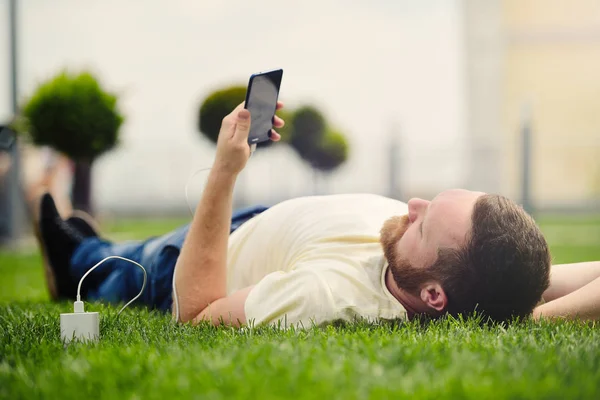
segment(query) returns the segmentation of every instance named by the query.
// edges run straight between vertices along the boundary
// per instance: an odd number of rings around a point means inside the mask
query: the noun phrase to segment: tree
[[[325,119],[322,113],[314,107],[310,106],[303,106],[295,111],[290,122],[290,136],[289,143],[297,152],[301,158],[310,163],[312,155],[316,147],[320,142],[325,134],[326,128],[326,124]]]
[[[41,84],[22,108],[26,122],[27,132],[34,144],[48,146],[76,161],[72,194],[74,208],[92,212],[91,197],[91,170],[93,163],[99,156],[112,149],[118,144],[119,130],[124,120],[123,116],[117,108],[117,96],[104,91],[94,76],[88,72],[74,74],[64,71],[55,77]]]
[[[322,113],[314,107],[310,106],[303,106],[294,113],[291,123],[289,144],[296,150],[300,157],[310,165],[314,173],[313,177],[314,191],[318,193],[319,179],[319,175],[333,171],[348,159],[348,144],[343,134],[327,126],[326,120]]]
[[[206,136],[210,141],[216,144],[221,125],[223,118],[229,114],[232,110],[245,100],[246,91],[246,87],[242,86],[233,86],[218,90],[209,95],[202,103],[199,110],[198,127],[200,132]]]
[[[347,160],[348,156],[348,144],[344,135],[338,131],[328,130],[314,149],[310,161],[312,167],[322,172],[331,172],[337,168]]]

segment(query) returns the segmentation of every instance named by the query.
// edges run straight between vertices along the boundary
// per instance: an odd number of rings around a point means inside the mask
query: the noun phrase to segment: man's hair
[[[442,286],[448,299],[448,305],[445,311],[452,315],[477,313],[496,321],[504,321],[530,314],[549,285],[549,275],[551,260],[549,249],[545,238],[533,219],[519,206],[503,196],[486,194],[480,197],[475,204],[472,216],[472,228],[466,244],[460,249],[439,249],[437,260],[428,271]]]

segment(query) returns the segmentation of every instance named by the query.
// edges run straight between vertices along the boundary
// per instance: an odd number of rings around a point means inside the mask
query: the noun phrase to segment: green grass
[[[269,328],[236,330],[225,328],[178,326],[172,324],[168,316],[142,309],[128,309],[116,320],[116,309],[99,303],[87,305],[88,310],[101,312],[101,340],[95,344],[75,344],[64,348],[59,339],[59,314],[73,309],[70,303],[49,303],[37,251],[3,252],[0,258],[0,399],[39,398],[81,399],[90,398],[116,399],[193,398],[211,399],[234,398],[338,398],[342,399],[387,398],[437,399],[441,398],[498,399],[527,398],[531,399],[600,398],[600,330],[593,324],[569,323],[516,323],[506,327],[483,327],[472,321],[442,320],[420,325],[415,322],[371,326],[363,324],[284,332]],[[538,219],[550,242],[555,262],[600,260],[600,219],[552,218]],[[103,226],[112,238],[135,238],[162,233],[182,222],[165,220],[156,222],[121,221]]]

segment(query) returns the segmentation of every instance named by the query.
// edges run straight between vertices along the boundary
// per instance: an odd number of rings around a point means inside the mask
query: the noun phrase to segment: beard
[[[422,284],[428,281],[432,278],[427,269],[415,268],[411,265],[405,255],[400,253],[397,245],[406,232],[410,224],[408,215],[392,217],[386,220],[380,232],[380,241],[391,272],[394,280],[398,287],[403,290],[414,295],[418,295]]]
[[[394,216],[385,221],[380,233],[380,240],[386,257],[389,261],[396,258],[398,254],[397,245],[399,241],[404,235],[408,228],[410,223],[408,215],[402,216]]]

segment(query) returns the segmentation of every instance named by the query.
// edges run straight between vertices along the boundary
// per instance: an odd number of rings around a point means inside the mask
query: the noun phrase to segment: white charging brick
[[[60,318],[61,338],[64,343],[69,343],[74,340],[84,342],[93,342],[99,340],[99,316],[98,312],[79,312],[75,313],[61,313]]]

